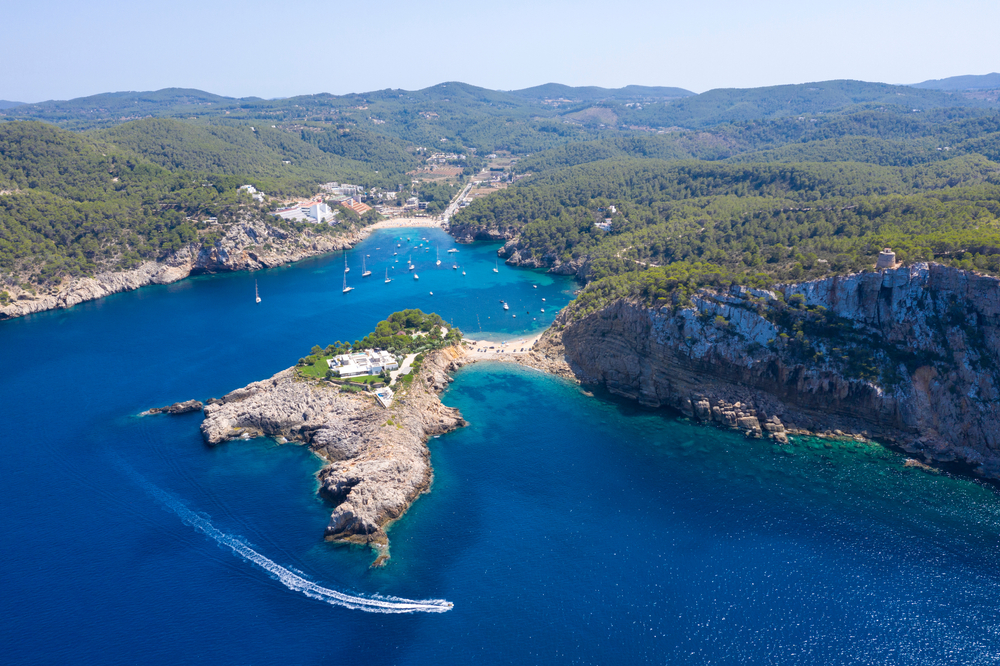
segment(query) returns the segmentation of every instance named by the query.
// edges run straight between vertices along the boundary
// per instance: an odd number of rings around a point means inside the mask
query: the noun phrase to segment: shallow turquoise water
[[[444,268],[435,268],[433,249],[413,279],[361,281],[359,253],[372,254],[374,278],[392,261],[388,240],[417,232],[380,232],[348,256],[355,292],[341,294],[343,257],[322,258],[267,272],[199,278],[0,324],[0,397],[4,418],[1,497],[0,652],[5,663],[516,663],[995,664],[998,654],[1000,501],[992,488],[901,466],[903,457],[877,446],[799,441],[782,448],[603,397],[591,398],[569,383],[506,364],[481,364],[461,370],[443,400],[461,409],[470,426],[431,441],[434,485],[390,531],[392,560],[386,569],[370,570],[371,551],[326,544],[320,539],[331,508],[315,496],[317,462],[304,448],[259,440],[208,448],[200,441],[198,416],[140,418],[133,415],[150,406],[220,394],[288,366],[313,345],[360,337],[385,315],[404,306],[435,310],[467,331],[485,330],[502,339],[549,323],[504,317],[498,299],[532,310],[546,297],[548,318],[569,300],[573,284],[561,278],[493,266],[495,243],[463,247],[447,256],[451,241],[436,231]],[[339,592],[452,601],[455,609],[442,614],[377,615],[306,597],[190,526],[143,489],[138,475],[280,566]],[[465,282],[446,260],[456,255],[468,270]],[[253,279],[258,279],[263,302],[253,305]]]

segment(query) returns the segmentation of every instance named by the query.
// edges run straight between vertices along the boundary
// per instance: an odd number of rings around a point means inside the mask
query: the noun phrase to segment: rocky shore
[[[67,280],[57,288],[46,291],[29,291],[15,285],[2,287],[10,294],[12,302],[0,308],[0,320],[12,318],[53,309],[68,308],[83,302],[155,284],[169,284],[193,275],[244,270],[252,271],[279,266],[313,256],[350,247],[364,239],[371,231],[370,227],[337,236],[322,235],[310,229],[294,232],[272,225],[267,220],[249,219],[231,225],[222,239],[211,248],[206,249],[195,243],[182,248],[162,261],[146,261],[134,269],[101,273],[92,277]]]
[[[562,314],[548,335],[563,345],[568,362],[581,382],[606,386],[610,392],[653,406],[670,406],[699,421],[735,428],[753,437],[770,435],[781,441],[789,434],[819,434],[834,437],[872,437],[897,446],[929,462],[960,463],[983,477],[1000,478],[1000,279],[933,264],[918,265],[781,286],[773,292],[735,287],[725,292],[701,291],[689,307],[652,307],[622,299],[576,320],[571,308]]]
[[[466,425],[459,412],[440,403],[438,395],[452,379],[449,374],[469,360],[464,348],[452,347],[427,354],[410,386],[401,386],[390,409],[381,408],[370,394],[345,392],[330,383],[298,378],[294,369],[285,370],[264,381],[250,384],[206,405],[202,433],[206,442],[213,446],[231,440],[264,436],[302,442],[327,462],[318,475],[321,495],[337,504],[324,534],[328,540],[369,545],[383,552],[375,564],[385,563],[388,541],[385,527],[401,516],[419,495],[429,489],[432,475],[426,439]]]

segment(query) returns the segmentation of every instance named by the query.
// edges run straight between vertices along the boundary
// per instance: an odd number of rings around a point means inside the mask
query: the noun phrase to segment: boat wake
[[[335,606],[375,613],[412,613],[419,612],[442,613],[453,609],[453,604],[445,600],[411,600],[390,596],[374,595],[366,596],[350,595],[316,584],[302,575],[276,563],[255,550],[242,538],[222,532],[211,523],[209,516],[192,511],[179,499],[148,481],[123,461],[118,459],[118,464],[127,475],[151,496],[180,517],[183,522],[209,537],[221,546],[230,550],[238,557],[262,569],[289,589]]]

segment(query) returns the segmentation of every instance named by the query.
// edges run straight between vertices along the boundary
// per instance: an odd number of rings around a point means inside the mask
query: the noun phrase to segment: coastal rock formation
[[[150,415],[161,414],[170,414],[175,415],[194,412],[202,410],[204,405],[200,401],[194,400],[189,400],[182,402],[178,402],[168,406],[157,408],[151,408],[145,413]]]
[[[561,315],[550,335],[560,338],[572,368],[584,382],[604,385],[612,392],[654,406],[671,406],[698,420],[734,427],[754,437],[769,434],[780,440],[789,433],[814,432],[838,436],[865,435],[891,442],[928,460],[965,463],[984,476],[1000,479],[1000,279],[927,263],[782,286],[774,292],[737,287],[724,292],[700,291],[690,307],[649,307],[622,299],[575,321],[570,311]]]
[[[469,243],[482,240],[489,241],[509,240],[515,238],[518,230],[514,227],[481,227],[475,224],[469,224],[453,223],[448,227],[448,231],[459,243]]]
[[[459,412],[442,404],[437,395],[451,380],[449,373],[464,364],[467,355],[459,346],[428,353],[411,385],[400,389],[390,409],[382,409],[369,394],[343,392],[327,382],[299,379],[293,369],[285,370],[266,380],[236,390],[206,406],[202,432],[205,441],[213,446],[232,439],[268,436],[304,442],[328,463],[318,474],[321,494],[337,504],[325,533],[327,539],[383,547],[389,544],[384,528],[402,515],[417,497],[429,488],[432,476],[426,440],[431,437],[466,425]]]
[[[588,276],[589,261],[586,256],[574,257],[567,261],[563,261],[559,256],[552,254],[535,256],[530,249],[521,242],[520,237],[509,239],[498,253],[498,255],[505,258],[505,263],[514,266],[532,268],[547,268],[549,272],[562,275],[573,275],[578,279],[585,282]]]
[[[146,261],[134,269],[101,273],[93,277],[72,279],[47,292],[28,291],[16,285],[3,287],[10,295],[13,302],[0,308],[0,320],[53,309],[67,308],[88,301],[154,284],[168,284],[192,275],[243,270],[256,270],[273,267],[312,256],[349,247],[368,235],[365,229],[335,237],[319,234],[309,229],[298,232],[291,232],[259,219],[248,219],[231,225],[222,239],[207,249],[198,244],[187,245],[161,261]]]

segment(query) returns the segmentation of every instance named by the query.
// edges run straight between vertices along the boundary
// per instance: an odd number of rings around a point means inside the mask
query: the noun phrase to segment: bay
[[[346,255],[353,292],[342,294],[344,255],[326,256],[275,270],[196,278],[0,324],[0,403],[4,422],[0,463],[0,549],[0,651],[6,663],[200,663],[331,664],[350,663],[888,663],[994,663],[998,656],[1000,500],[991,486],[903,467],[903,457],[876,445],[797,440],[785,448],[706,427],[605,396],[589,397],[572,384],[507,364],[477,364],[459,372],[442,400],[461,409],[470,426],[431,441],[434,485],[390,531],[392,560],[385,569],[371,570],[368,549],[329,545],[320,538],[332,508],[315,495],[318,461],[302,447],[259,440],[206,448],[198,431],[200,416],[138,417],[148,407],[220,395],[285,368],[315,345],[360,338],[391,311],[411,307],[437,312],[470,334],[502,340],[543,329],[572,296],[574,284],[566,278],[494,264],[497,244],[458,245],[436,229],[381,230]],[[450,600],[455,608],[440,614],[379,615],[335,606],[297,592],[167,510],[136,478],[156,487],[285,569],[342,593]],[[411,253],[420,279],[414,281],[405,267]],[[361,255],[373,276],[360,278]],[[263,302],[252,302],[255,279]]]

